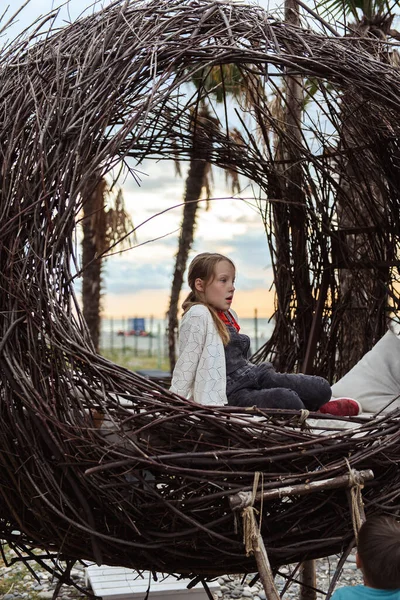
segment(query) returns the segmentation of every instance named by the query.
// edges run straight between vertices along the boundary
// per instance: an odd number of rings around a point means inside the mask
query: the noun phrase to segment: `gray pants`
[[[234,373],[227,377],[227,390],[228,404],[232,406],[256,406],[262,408],[300,409],[305,408],[312,411],[316,411],[331,398],[331,389],[329,383],[322,377],[298,374],[277,373],[270,362],[259,365],[253,365],[240,374]]]

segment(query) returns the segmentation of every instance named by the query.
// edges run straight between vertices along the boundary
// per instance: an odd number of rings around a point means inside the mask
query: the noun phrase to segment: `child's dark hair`
[[[197,278],[203,279],[205,285],[211,283],[214,278],[215,268],[220,261],[226,261],[230,263],[235,270],[235,264],[227,257],[218,253],[210,253],[206,252],[198,255],[194,258],[189,266],[188,277],[188,281],[191,291],[182,306],[185,314],[193,304],[205,304],[210,311],[215,325],[224,345],[229,342],[229,334],[226,327],[219,317],[215,309],[202,301],[195,287],[195,282]]]
[[[393,517],[383,516],[374,516],[367,519],[360,528],[358,539],[357,549],[363,572],[369,586],[379,589],[391,590],[400,589],[400,523],[396,521]]]

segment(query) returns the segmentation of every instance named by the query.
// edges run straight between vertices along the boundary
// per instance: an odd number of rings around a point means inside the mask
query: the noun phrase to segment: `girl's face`
[[[195,287],[201,299],[206,303],[214,307],[215,309],[224,311],[229,310],[232,302],[235,289],[234,285],[235,279],[235,269],[229,261],[225,260],[221,260],[215,266],[213,279],[209,282],[205,284],[204,280],[199,278],[195,280]]]

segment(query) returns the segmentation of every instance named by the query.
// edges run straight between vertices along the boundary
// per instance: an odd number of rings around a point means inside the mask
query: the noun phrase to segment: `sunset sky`
[[[177,244],[178,231],[182,215],[181,201],[184,189],[184,178],[175,176],[173,164],[149,162],[145,168],[146,175],[140,188],[131,179],[123,185],[125,202],[136,226],[169,207],[176,207],[152,219],[137,230],[138,243],[143,245],[122,254],[108,259],[106,266],[106,276],[107,294],[104,300],[104,313],[108,315],[148,313],[163,316],[168,304],[168,296]],[[241,317],[254,316],[254,308],[258,309],[259,316],[270,316],[273,306],[273,293],[268,291],[272,281],[272,273],[266,237],[260,214],[251,195],[251,188],[244,189],[241,196],[249,199],[223,199],[231,194],[225,184],[224,175],[216,171],[214,175],[213,201],[207,211],[204,201],[200,204],[196,236],[191,256],[203,251],[220,252],[230,257],[237,267],[237,290],[233,306]],[[150,243],[145,242],[163,237]],[[189,291],[185,288],[184,295]]]
[[[163,317],[167,309],[179,228],[182,212],[182,203],[187,165],[183,165],[181,177],[177,176],[172,163],[148,161],[139,168],[143,174],[140,187],[129,177],[122,185],[126,206],[137,229],[137,242],[139,246],[122,254],[108,258],[105,268],[105,295],[103,300],[104,316],[148,316]],[[228,255],[237,265],[237,290],[233,306],[241,317],[252,317],[256,307],[260,317],[270,316],[273,309],[273,294],[270,290],[272,279],[270,260],[263,224],[253,197],[253,191],[248,181],[241,180],[242,190],[237,199],[223,199],[231,196],[223,172],[214,170],[213,199],[209,211],[205,211],[205,202],[200,205],[196,236],[191,256],[204,251],[216,251]],[[8,37],[12,37],[59,4],[48,0],[31,0],[18,17],[16,22],[7,32]],[[60,26],[77,19],[82,12],[94,3],[83,0],[72,0],[60,10],[57,22]],[[12,4],[3,20],[8,19],[23,2]],[[176,207],[142,225],[146,220],[160,212],[175,206]],[[272,3],[261,0],[257,3],[266,8]],[[97,3],[99,8],[111,2]],[[183,295],[188,291],[186,286]]]

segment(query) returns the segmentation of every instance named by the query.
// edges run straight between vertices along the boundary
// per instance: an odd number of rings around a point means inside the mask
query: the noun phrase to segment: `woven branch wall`
[[[338,431],[323,437],[295,426],[299,415],[267,411],[256,420],[251,410],[242,415],[238,409],[207,409],[182,400],[95,354],[74,295],[74,279],[79,268],[74,233],[83,198],[96,180],[126,159],[192,157],[191,111],[207,93],[201,84],[195,98],[181,92],[194,76],[204,77],[208,69],[224,62],[237,65],[248,82],[253,104],[237,111],[243,128],[236,136],[227,135],[227,121],[211,139],[205,126],[195,139],[216,165],[234,169],[259,185],[266,199],[264,213],[277,282],[277,330],[265,353],[272,353],[279,366],[299,367],[319,291],[327,281],[315,370],[331,377],[344,368],[337,349],[344,338],[341,323],[353,293],[367,271],[379,288],[363,287],[370,308],[364,342],[370,346],[385,329],[388,298],[398,307],[396,256],[399,232],[399,72],[389,64],[378,42],[343,39],[307,28],[297,29],[270,16],[260,8],[202,0],[159,0],[151,2],[116,2],[109,8],[49,35],[44,41],[18,40],[2,49],[0,68],[1,169],[0,224],[0,536],[26,552],[39,547],[70,559],[91,558],[100,562],[158,571],[208,575],[254,570],[253,558],[247,557],[228,502],[229,494],[252,488],[255,470],[264,472],[264,489],[345,474],[349,467],[374,469],[375,478],[364,494],[369,512],[398,511],[399,427],[397,413],[377,418],[363,427],[364,435]],[[341,550],[353,537],[345,492],[331,491],[264,505],[263,533],[273,566]],[[303,116],[310,130],[300,138],[272,113],[260,83],[280,75],[313,78],[319,90],[318,105]],[[349,267],[348,249],[356,248],[359,267],[347,297],[339,296],[337,265]],[[338,231],[341,210],[350,224],[362,214],[361,230],[347,243]],[[339,118],[348,106],[358,115],[344,126]],[[306,248],[306,263],[298,265],[299,247]],[[106,415],[102,427],[93,417],[93,410]]]

